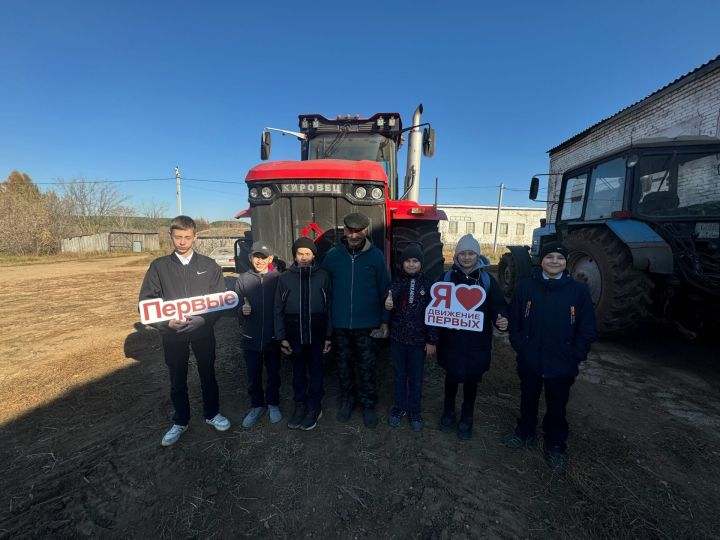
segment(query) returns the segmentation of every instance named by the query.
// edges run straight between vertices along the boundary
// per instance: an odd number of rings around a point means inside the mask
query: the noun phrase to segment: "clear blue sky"
[[[361,2],[122,1],[118,2],[5,0],[0,5],[3,35],[0,47],[0,177],[15,169],[26,172],[38,183],[83,176],[89,180],[173,178],[176,163],[187,178],[242,182],[235,184],[183,182],[183,212],[212,219],[229,219],[247,204],[247,190],[243,182],[247,170],[259,162],[259,136],[265,125],[296,130],[298,113],[370,115],[382,111],[400,111],[408,126],[415,106],[424,103],[425,117],[437,130],[437,156],[422,163],[423,187],[431,187],[434,176],[440,177],[440,203],[496,204],[498,183],[520,190],[506,192],[505,204],[526,205],[530,176],[548,170],[547,150],[720,54],[720,1],[493,2]],[[119,191],[130,196],[129,206],[151,201],[166,205],[169,215],[176,214],[175,180],[116,184]],[[294,138],[275,136],[272,159],[298,159],[300,147]],[[421,190],[422,201],[431,203],[432,189]]]

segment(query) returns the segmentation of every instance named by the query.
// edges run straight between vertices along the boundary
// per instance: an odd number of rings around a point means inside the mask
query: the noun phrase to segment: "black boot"
[[[456,419],[456,415],[454,403],[449,403],[446,401],[444,405],[444,410],[440,420],[440,430],[443,432],[452,432],[455,428]]]
[[[351,418],[354,407],[354,400],[351,398],[344,398],[342,400],[336,416],[336,420],[343,423],[348,422]]]
[[[468,403],[464,402],[461,407],[460,421],[458,422],[456,434],[462,440],[469,440],[472,436],[473,420],[473,416],[475,403]]]

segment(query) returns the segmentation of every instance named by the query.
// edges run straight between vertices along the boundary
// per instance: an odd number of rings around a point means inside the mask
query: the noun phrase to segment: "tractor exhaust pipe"
[[[420,180],[420,168],[423,140],[423,136],[419,127],[423,110],[423,105],[419,104],[413,115],[412,126],[414,126],[409,132],[409,140],[408,144],[406,173],[403,192],[405,194],[404,199],[418,202],[419,198]]]

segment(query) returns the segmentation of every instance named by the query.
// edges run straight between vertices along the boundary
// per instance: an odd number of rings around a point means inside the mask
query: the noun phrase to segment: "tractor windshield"
[[[314,137],[309,141],[308,154],[308,159],[327,159],[366,160],[379,162],[384,168],[389,180],[393,180],[396,168],[395,158],[396,154],[395,141],[379,134],[367,134],[349,133],[346,129],[334,134],[325,134]]]
[[[643,155],[636,166],[636,175],[634,204],[637,214],[651,218],[720,217],[720,153],[714,152],[705,153],[673,151],[665,154]]]

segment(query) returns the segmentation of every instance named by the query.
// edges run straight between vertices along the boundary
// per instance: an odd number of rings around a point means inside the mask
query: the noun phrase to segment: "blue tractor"
[[[600,332],[605,335],[627,333],[652,316],[670,321],[684,334],[691,337],[718,325],[720,318],[720,139],[707,137],[679,137],[672,139],[646,139],[582,164],[563,173],[557,200],[548,201],[549,222],[541,220],[541,227],[533,231],[532,246],[510,246],[499,262],[499,280],[507,297],[511,297],[516,281],[530,274],[544,243],[559,240],[569,248],[568,270],[574,278],[587,284],[592,297]],[[530,198],[536,200],[540,181],[535,177],[531,181]]]

